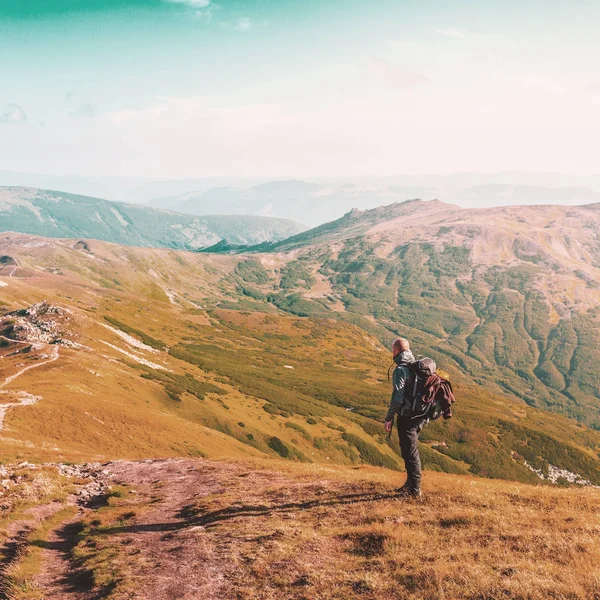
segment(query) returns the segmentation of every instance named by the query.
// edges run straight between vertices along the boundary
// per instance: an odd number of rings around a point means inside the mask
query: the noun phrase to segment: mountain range
[[[268,241],[279,240],[301,231],[305,228],[289,220],[268,217],[224,215],[195,217],[139,205],[110,202],[102,199],[34,188],[5,187],[0,189],[0,230],[20,232],[53,237],[81,237],[89,239],[99,239],[127,245],[196,249],[209,246],[223,239],[237,243],[252,244]]]
[[[288,218],[314,227],[336,219],[352,208],[364,210],[417,198],[426,200],[439,199],[465,207],[487,207],[492,206],[545,204],[575,205],[600,202],[600,191],[582,187],[548,187],[528,185],[500,184],[487,184],[463,187],[446,185],[412,186],[390,184],[379,182],[373,185],[349,183],[323,183],[291,180],[287,181],[273,181],[249,187],[221,187],[151,200],[149,205],[195,215],[214,214],[216,210],[228,214],[244,214],[267,215]]]
[[[600,190],[600,175],[577,176],[564,174],[511,171],[491,173],[462,172],[443,175],[430,174],[369,177],[348,175],[344,176],[294,178],[288,177],[241,177],[211,176],[163,180],[144,177],[61,176],[0,171],[0,186],[24,187],[56,190],[120,202],[147,204],[154,207],[203,215],[214,214],[263,214],[291,218],[307,225],[313,226],[338,218],[353,208],[365,209],[414,198],[440,200],[466,207],[484,207],[531,204],[584,204],[598,201]],[[302,208],[301,213],[289,205],[297,201]],[[187,208],[178,207],[185,203]]]

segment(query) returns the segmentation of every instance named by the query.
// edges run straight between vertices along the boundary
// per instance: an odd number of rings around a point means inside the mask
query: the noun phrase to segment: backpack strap
[[[417,395],[417,389],[419,381],[419,376],[415,373],[413,373],[414,382],[413,385],[412,398],[413,400],[412,404],[412,408],[413,414],[416,409]]]

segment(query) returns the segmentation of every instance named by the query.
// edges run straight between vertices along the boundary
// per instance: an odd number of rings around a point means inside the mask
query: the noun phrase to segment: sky
[[[61,175],[129,176],[167,178],[223,176],[245,177],[360,176],[517,170],[586,174],[600,172],[600,49],[600,2],[592,0],[317,0],[0,0],[0,169]]]

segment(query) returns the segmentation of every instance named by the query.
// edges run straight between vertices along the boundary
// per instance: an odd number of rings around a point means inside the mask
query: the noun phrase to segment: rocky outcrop
[[[78,240],[72,247],[76,250],[82,251],[89,254],[92,254],[91,250],[87,242],[82,240]]]
[[[65,335],[69,334],[68,326],[71,314],[70,310],[52,305],[44,301],[27,308],[7,313],[0,320],[0,335],[16,341],[24,342],[52,344],[62,342]]]

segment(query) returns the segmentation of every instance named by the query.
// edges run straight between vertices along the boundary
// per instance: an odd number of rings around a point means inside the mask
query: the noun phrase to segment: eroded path
[[[4,430],[4,422],[7,411],[11,408],[22,406],[26,406],[34,404],[43,398],[40,396],[36,396],[28,392],[21,390],[18,391],[5,389],[8,385],[12,383],[23,374],[33,369],[39,368],[60,359],[59,349],[58,345],[46,345],[49,352],[49,358],[23,368],[16,373],[10,376],[5,378],[4,382],[0,384],[0,395],[10,395],[17,398],[19,401],[0,404],[0,431]],[[23,344],[25,342],[20,342],[16,340],[9,340],[9,341]]]
[[[327,516],[330,523],[346,524],[348,505],[364,506],[360,513],[372,502],[397,503],[392,490],[379,484],[366,483],[358,491],[356,486],[294,477],[273,471],[253,470],[238,464],[218,463],[202,460],[171,459],[162,461],[116,462],[106,465],[114,485],[126,484],[126,493],[116,500],[111,498],[108,506],[88,509],[80,524],[70,522],[53,532],[44,551],[44,575],[37,580],[49,597],[58,600],[82,600],[104,597],[164,600],[183,599],[222,600],[244,598],[281,598],[280,587],[283,582],[302,590],[314,571],[323,569],[329,560],[324,541],[319,542],[314,535],[315,519]],[[271,553],[280,546],[290,564],[275,577],[281,582],[259,596],[248,595],[256,586],[256,578],[263,569],[270,569]],[[92,547],[75,547],[79,530],[88,538]],[[104,565],[93,570],[99,556],[103,557]],[[294,555],[302,559],[296,566],[291,560]],[[282,543],[289,535],[294,544]],[[343,540],[336,540],[338,546],[346,544]]]

